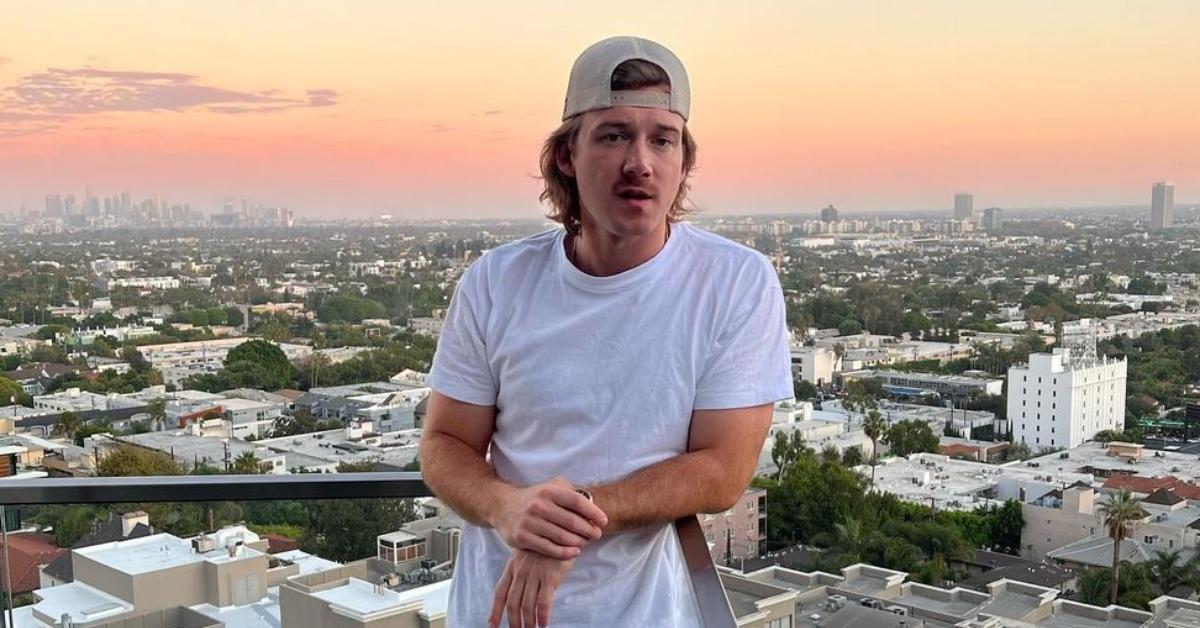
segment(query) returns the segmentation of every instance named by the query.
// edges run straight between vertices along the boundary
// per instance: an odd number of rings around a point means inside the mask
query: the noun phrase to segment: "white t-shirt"
[[[793,396],[784,301],[777,276],[764,255],[686,224],[675,224],[662,251],[642,265],[614,276],[597,277],[581,272],[566,258],[561,228],[496,248],[471,265],[458,286],[442,331],[428,382],[433,389],[456,400],[498,408],[489,458],[499,478],[522,487],[560,476],[579,486],[607,483],[686,452],[692,410],[749,407]],[[665,524],[609,535],[586,547],[555,596],[551,624],[558,626],[699,626],[693,592],[673,525]],[[511,551],[494,529],[465,525],[450,594],[448,626],[472,628],[485,625],[494,591]]]

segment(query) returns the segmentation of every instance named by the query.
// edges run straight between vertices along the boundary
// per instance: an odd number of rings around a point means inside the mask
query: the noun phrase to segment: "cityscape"
[[[786,392],[784,341],[790,358],[790,396],[758,408],[766,431],[745,490],[733,463],[708,464],[705,476],[678,473],[654,486],[653,502],[706,485],[730,499],[673,522],[678,547],[654,547],[684,573],[697,609],[668,591],[610,575],[640,559],[599,545],[609,582],[624,583],[670,627],[693,615],[707,628],[1200,628],[1200,168],[1200,91],[1194,78],[1200,3],[1170,0],[1139,7],[1114,0],[880,3],[558,3],[167,3],[115,0],[9,7],[23,25],[0,36],[0,618],[8,628],[446,628],[491,559],[471,535],[488,526],[506,555],[534,554],[437,482],[449,458],[428,453],[456,397],[446,393],[443,361],[462,350],[463,298],[513,243],[561,238],[563,266],[583,282],[641,271],[588,272],[587,220],[573,218],[550,189],[559,174],[584,212],[575,141],[555,149],[554,127],[619,103],[672,120],[652,159],[626,147],[619,172],[683,152],[682,227],[654,245],[693,233],[757,263],[779,326],[777,360],[768,360],[767,332],[713,336],[705,369],[742,372],[738,387]],[[672,76],[626,87],[609,66],[601,108],[570,115],[572,60],[591,42],[626,33],[663,42],[686,66],[683,112]],[[609,460],[643,460],[641,445],[667,433],[636,393],[597,383],[609,361],[596,358],[579,386],[537,384],[569,402],[589,386],[639,411],[609,411],[633,425],[602,445]],[[492,474],[514,464],[497,420],[493,439],[473,449]],[[699,394],[683,399],[693,426],[674,454],[689,455],[703,410],[747,411],[702,403]],[[603,484],[578,482],[569,496],[589,508],[604,506]],[[665,205],[650,186],[611,192],[636,207]],[[715,302],[749,301],[741,273]],[[621,122],[598,136],[610,150],[636,123]],[[778,365],[776,383],[750,374],[751,363]],[[746,426],[721,423],[720,440],[737,443]],[[538,331],[528,322],[515,345],[528,352]],[[649,366],[670,359],[639,347]],[[652,337],[629,317],[613,323]],[[577,553],[552,559],[572,569]]]
[[[694,215],[696,225],[760,251],[772,261],[785,291],[791,335],[795,399],[779,402],[743,507],[700,517],[704,537],[739,625],[841,625],[868,611],[936,625],[958,625],[984,613],[1032,625],[1141,625],[1198,612],[1192,573],[1200,537],[1200,465],[1200,217],[1194,206],[1175,206],[1171,183],[1153,183],[1144,208],[1019,211],[977,207],[971,193],[954,194],[940,215],[865,215],[824,208],[780,216]],[[539,219],[404,221],[388,216],[333,223],[294,219],[283,210],[228,203],[208,216],[151,200],[134,202],[127,193],[104,198],[49,195],[44,210],[4,224],[0,293],[5,480],[133,475],[352,473],[420,471],[418,446],[430,388],[424,385],[449,301],[462,272],[490,249],[551,226]],[[434,498],[415,499],[21,506],[9,520],[11,595],[16,625],[111,625],[153,615],[181,625],[325,625],[336,614],[367,626],[382,611],[441,626],[461,519]],[[1127,574],[1116,605],[1109,606],[1108,574],[1114,545],[1102,516],[1107,501],[1121,494],[1138,501],[1141,513],[1119,548]],[[234,581],[230,588],[157,589],[172,570]],[[340,526],[349,517],[363,524],[352,533]]]

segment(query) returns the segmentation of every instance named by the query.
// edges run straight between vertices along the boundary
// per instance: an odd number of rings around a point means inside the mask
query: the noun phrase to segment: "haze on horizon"
[[[102,3],[0,1],[6,15],[21,17],[0,25],[0,212],[40,208],[47,193],[112,195],[127,189],[137,198],[157,195],[207,211],[229,198],[287,206],[301,216],[496,217],[537,216],[537,156],[543,137],[558,124],[567,74],[576,55],[588,44],[612,34],[635,34],[661,41],[682,57],[693,81],[693,128],[701,147],[692,200],[711,213],[813,211],[830,202],[852,211],[948,208],[956,191],[974,192],[977,207],[1147,204],[1153,181],[1173,180],[1178,204],[1200,196],[1200,85],[1194,73],[1200,54],[1200,2],[1171,0],[1139,5],[1111,0],[1020,1],[990,4],[933,0],[905,3],[748,2],[743,6],[675,1],[648,6],[628,1],[583,6],[545,1],[510,5],[479,2],[410,6],[402,3],[229,0],[195,3],[113,0]]]

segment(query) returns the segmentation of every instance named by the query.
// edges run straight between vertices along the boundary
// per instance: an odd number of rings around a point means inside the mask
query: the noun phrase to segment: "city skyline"
[[[1200,88],[1187,76],[1200,45],[1187,29],[1200,15],[1193,2],[1163,2],[1146,12],[1113,2],[1018,3],[995,8],[929,1],[916,6],[753,5],[735,10],[719,5],[692,6],[680,20],[681,3],[640,9],[636,25],[619,9],[603,13],[543,4],[497,7],[472,3],[434,9],[362,4],[342,13],[315,3],[228,2],[197,6],[123,2],[94,6],[52,2],[19,9],[27,29],[6,34],[0,47],[0,211],[41,208],[47,195],[92,191],[102,197],[130,189],[139,198],[157,196],[212,212],[226,200],[247,198],[264,205],[287,207],[303,218],[363,217],[386,213],[405,218],[538,216],[537,154],[544,135],[557,125],[569,64],[584,46],[607,35],[626,31],[660,40],[680,53],[692,77],[695,108],[691,123],[701,147],[692,201],[711,213],[815,212],[829,203],[856,212],[947,209],[958,191],[975,194],[977,208],[1147,204],[1146,189],[1152,181],[1174,181],[1183,209],[1200,183],[1200,127],[1191,113],[1200,108]],[[189,24],[185,34],[163,24]]]

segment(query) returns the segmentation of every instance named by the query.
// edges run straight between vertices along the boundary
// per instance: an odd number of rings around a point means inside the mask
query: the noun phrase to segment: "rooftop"
[[[308,553],[301,550],[291,550],[274,554],[273,557],[296,565],[298,566],[300,575],[304,575],[332,569],[342,566],[342,564],[337,562],[325,559]]]
[[[875,470],[876,486],[905,500],[928,504],[932,501],[938,509],[969,509],[995,501],[1002,502],[1008,499],[1021,499],[1022,488],[1027,499],[1036,498],[1064,485],[1071,485],[1081,481],[1091,486],[1094,476],[1069,469],[1050,469],[1019,463],[996,465],[967,460],[960,460],[937,454],[921,453],[902,458],[884,458]],[[861,473],[870,475],[869,466],[861,466],[856,469]]]
[[[92,623],[134,610],[133,605],[119,598],[81,582],[72,582],[57,586],[39,589],[36,594],[40,601],[33,605],[33,609],[47,617],[58,618],[68,615],[78,624]]]
[[[77,549],[73,551],[126,574],[137,575],[204,561],[204,557],[194,552],[189,542],[169,534],[162,533],[150,536],[121,541],[116,541]]]
[[[282,624],[278,600],[272,597],[268,597],[254,603],[241,606],[217,607],[211,604],[201,604],[190,608],[222,623],[226,628],[281,628]]]

